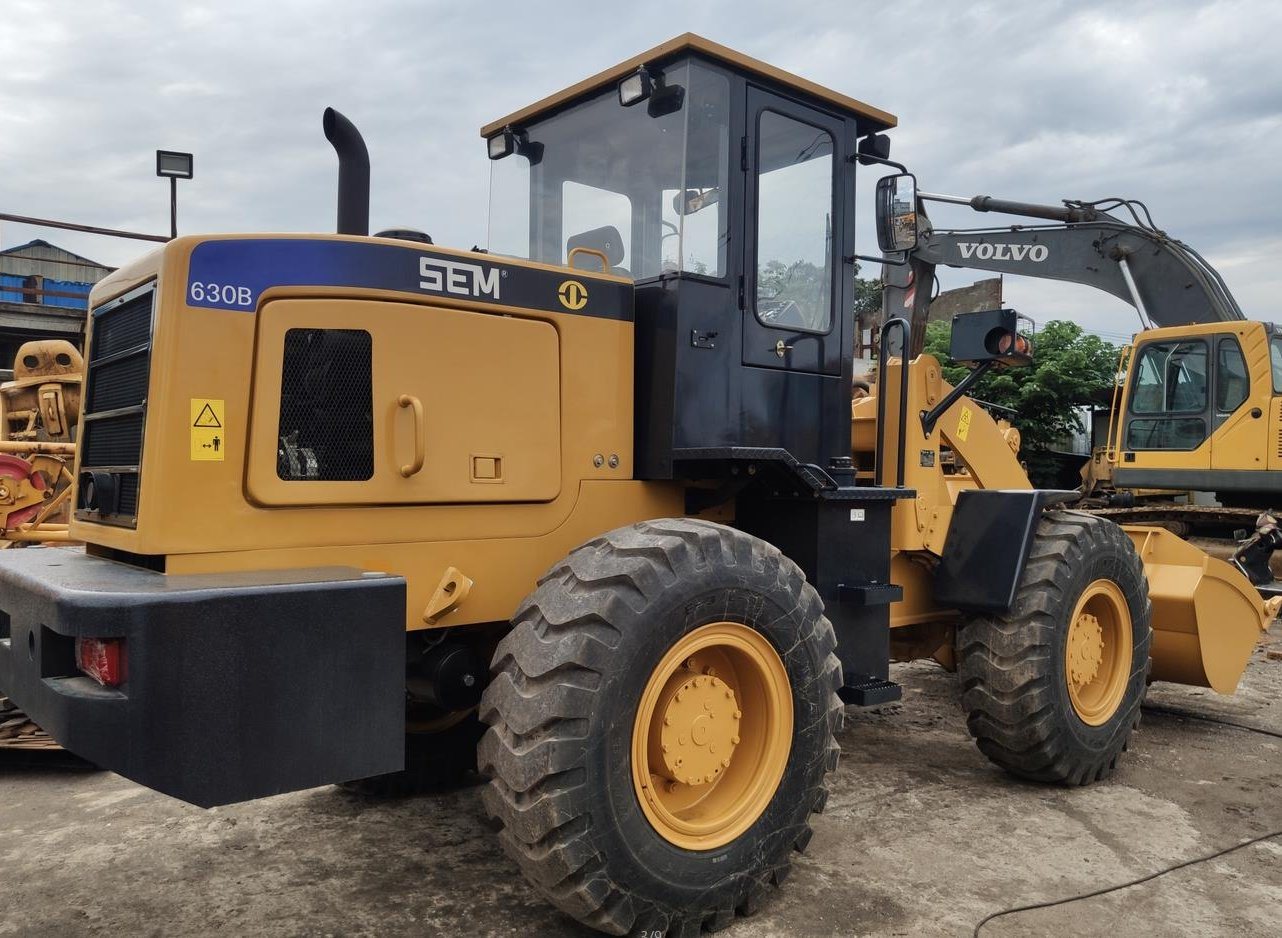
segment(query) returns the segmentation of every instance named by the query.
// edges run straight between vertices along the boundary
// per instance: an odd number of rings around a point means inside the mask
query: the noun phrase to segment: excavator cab
[[[1278,406],[1282,357],[1282,336],[1271,323],[1232,321],[1149,330],[1139,335],[1129,353],[1125,381],[1117,408],[1110,416],[1109,448],[1114,486],[1138,489],[1207,491],[1225,506],[1264,509],[1274,508],[1282,491],[1282,455],[1276,443],[1282,433],[1282,412]]]

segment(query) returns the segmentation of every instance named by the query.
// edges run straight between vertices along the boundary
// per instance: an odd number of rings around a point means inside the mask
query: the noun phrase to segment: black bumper
[[[402,578],[339,568],[201,575],[163,575],[60,548],[7,551],[0,555],[0,688],[68,750],[158,791],[206,807],[398,770],[403,766],[405,646],[405,584]],[[75,668],[75,637],[125,638],[127,680],[118,688],[104,688]]]

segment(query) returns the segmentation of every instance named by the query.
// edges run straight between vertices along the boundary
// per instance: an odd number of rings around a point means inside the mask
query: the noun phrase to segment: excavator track
[[[1262,509],[1212,506],[1194,506],[1171,503],[1157,503],[1124,507],[1083,509],[1093,514],[1107,518],[1119,524],[1137,524],[1170,527],[1177,535],[1197,534],[1210,530],[1224,531],[1237,530],[1253,531]],[[1176,524],[1184,526],[1182,530],[1175,529]]]

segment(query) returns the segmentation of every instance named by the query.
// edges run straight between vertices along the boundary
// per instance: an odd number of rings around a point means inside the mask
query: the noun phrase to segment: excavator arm
[[[1136,308],[1142,320],[1158,327],[1245,319],[1222,277],[1196,251],[1152,225],[1142,203],[1117,199],[1096,203],[1066,201],[1060,206],[1015,202],[980,196],[969,199],[919,192],[917,210],[919,239],[903,265],[885,267],[884,315],[907,317],[912,325],[914,354],[920,352],[936,268],[941,265],[1079,283],[1111,294]],[[1039,223],[935,231],[922,204],[929,201],[966,205],[978,212],[997,212],[1039,219]],[[1103,210],[1127,209],[1133,222]]]

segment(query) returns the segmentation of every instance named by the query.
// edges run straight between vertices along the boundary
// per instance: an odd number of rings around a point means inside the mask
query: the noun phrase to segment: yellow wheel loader
[[[1147,207],[1137,200],[1064,201],[1059,205],[1018,202],[986,196],[965,198],[920,191],[910,212],[906,201],[889,236],[900,235],[910,252],[889,268],[888,315],[909,314],[919,344],[926,308],[917,300],[915,283],[933,284],[937,266],[969,268],[1077,283],[1106,292],[1132,305],[1144,326],[1124,349],[1117,370],[1122,377],[1111,403],[1105,446],[1097,447],[1085,471],[1080,506],[1117,521],[1159,524],[1180,533],[1225,539],[1244,529],[1254,535],[1225,552],[1268,595],[1282,594],[1269,568],[1269,558],[1282,541],[1274,512],[1282,502],[1282,333],[1275,324],[1247,320],[1220,274],[1193,248],[1157,228]],[[1010,227],[935,228],[924,208],[930,202],[965,206],[977,212],[1015,215],[1027,220]],[[1217,503],[1196,504],[1187,496],[1194,492],[1213,494]],[[915,191],[915,180],[906,177],[896,185]]]
[[[479,764],[503,845],[538,891],[578,921],[608,933],[697,934],[756,909],[811,838],[810,815],[824,808],[844,706],[894,701],[891,649],[958,661],[979,745],[995,762],[1027,778],[1077,784],[1107,775],[1128,739],[1150,674],[1230,689],[1266,617],[1261,599],[1240,574],[1155,529],[1128,529],[1056,506],[1057,494],[1032,491],[1000,429],[974,404],[946,387],[931,359],[885,355],[877,395],[851,418],[856,171],[886,158],[893,115],[695,36],[686,34],[482,128],[493,170],[489,251],[448,249],[409,229],[368,235],[368,159],[356,127],[332,110],[323,125],[339,156],[338,234],[183,236],[106,278],[93,291],[72,532],[86,552],[16,551],[0,565],[0,688],[72,751],[167,794],[204,807],[370,777],[393,789],[444,783]],[[1013,322],[975,323],[1003,360],[1023,342]],[[858,478],[853,452],[872,452],[876,477]],[[958,457],[945,473],[941,443]]]

